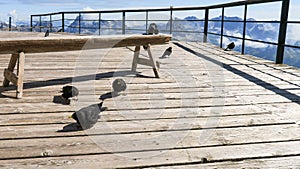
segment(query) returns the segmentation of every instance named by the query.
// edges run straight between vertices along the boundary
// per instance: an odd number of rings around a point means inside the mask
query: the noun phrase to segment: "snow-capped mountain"
[[[91,18],[90,16],[82,15],[81,16],[77,16],[75,20],[68,25],[65,29],[66,32],[75,33],[79,33],[79,31],[83,34],[98,34],[99,32],[99,20],[98,22],[97,18]],[[122,21],[113,21],[101,20],[100,22],[101,32],[102,36],[104,33],[105,35],[116,34],[122,34]],[[79,28],[79,22],[80,24],[80,31]]]

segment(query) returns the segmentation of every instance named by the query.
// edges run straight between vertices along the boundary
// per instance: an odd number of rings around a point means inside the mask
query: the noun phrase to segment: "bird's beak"
[[[71,114],[70,116],[67,117],[71,119],[73,118]]]

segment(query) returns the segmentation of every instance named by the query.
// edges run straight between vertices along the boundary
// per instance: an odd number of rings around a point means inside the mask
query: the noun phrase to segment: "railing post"
[[[122,34],[125,34],[125,12],[122,12]]]
[[[248,6],[246,3],[244,9],[244,15],[243,26],[243,30],[242,45],[242,49],[241,54],[245,54],[245,40],[246,32],[246,28],[247,20],[246,22],[247,18],[247,10]]]
[[[79,13],[79,17],[78,26],[78,33],[81,34],[81,13]]]
[[[208,35],[208,26],[209,14],[209,10],[207,7],[205,10],[205,14],[204,29],[204,33],[203,42],[206,43],[208,39],[207,37]]]
[[[284,49],[285,42],[286,38],[287,24],[289,10],[289,6],[290,0],[282,0],[281,13],[280,27],[279,31],[278,44],[276,58],[276,62],[277,64],[281,64],[283,63]]]
[[[49,24],[50,28],[50,32],[52,32],[52,15],[50,13],[50,26]]]
[[[65,30],[65,15],[66,14],[62,13],[62,29],[61,27],[63,33]]]
[[[34,31],[33,30],[32,28],[33,26],[33,16],[31,14],[30,19],[30,32]]]
[[[12,17],[9,17],[9,31],[11,31],[12,25]]]
[[[148,11],[146,11],[146,34],[148,34]]]
[[[41,31],[42,21],[41,16],[39,16],[39,17],[39,28],[41,33],[42,29]]]
[[[223,41],[224,27],[224,15],[225,9],[223,6],[222,8],[221,23],[221,31],[220,44],[220,48],[224,47],[223,46]]]
[[[99,21],[98,19],[99,23],[98,25],[99,33],[99,37],[101,34],[101,12],[99,12]]]
[[[172,27],[173,23],[172,25],[173,21],[173,9],[172,8],[174,7],[170,6],[170,26],[169,31],[170,29],[170,34],[172,34]]]

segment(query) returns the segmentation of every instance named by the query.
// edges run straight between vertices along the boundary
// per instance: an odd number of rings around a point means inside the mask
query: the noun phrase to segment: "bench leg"
[[[152,65],[153,71],[154,73],[156,78],[159,78],[158,70],[157,70],[152,54],[150,49],[150,45],[149,43],[147,50],[151,65]]]
[[[24,72],[25,58],[25,54],[22,52],[18,54],[12,54],[9,64],[7,69],[4,70],[4,77],[3,86],[6,87],[8,86],[10,82],[17,86],[16,95],[17,98],[21,98],[23,94],[23,80]],[[17,76],[14,72],[14,69],[16,65],[17,63]]]
[[[23,80],[24,74],[25,58],[25,54],[23,52],[19,53],[19,54],[17,74],[18,79],[17,82],[17,86],[16,97],[18,98],[22,98],[23,92]]]
[[[150,47],[150,43],[147,48],[147,52],[149,57],[149,59],[139,58],[140,50],[140,46],[136,46],[134,52],[134,57],[133,59],[131,71],[134,72],[136,72],[137,66],[137,64],[145,65],[147,66],[151,66],[155,75],[156,78],[159,78],[158,69],[157,69],[151,52]]]
[[[9,80],[7,76],[8,76],[6,72],[13,72],[16,65],[17,59],[18,61],[19,54],[12,54],[12,56],[11,56],[9,64],[7,69],[4,70],[4,77],[3,86],[5,87],[9,86],[10,81]]]
[[[138,60],[140,52],[140,46],[136,46],[134,52],[134,56],[132,64],[132,69],[131,70],[132,72],[136,72],[137,64],[138,64]]]

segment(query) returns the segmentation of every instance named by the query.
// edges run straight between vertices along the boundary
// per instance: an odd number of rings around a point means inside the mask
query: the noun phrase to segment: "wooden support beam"
[[[9,69],[5,69],[4,72],[4,76],[7,82],[9,83],[10,82],[15,85],[17,85],[18,81],[18,79],[17,75],[10,70]]]
[[[19,54],[12,54],[11,57],[7,70],[6,68],[4,72],[4,77],[5,77],[3,82],[3,86],[6,87],[9,85],[10,80],[8,79],[11,74],[9,73],[12,72],[13,72],[16,65],[16,63],[18,59]]]
[[[12,54],[8,68],[4,70],[4,79],[3,86],[6,87],[8,86],[10,82],[17,86],[16,94],[16,98],[21,98],[23,94],[23,78],[24,74],[25,58],[25,54],[23,52],[16,54]],[[16,65],[17,62],[17,75],[13,72]]]
[[[149,66],[153,68],[153,71],[155,75],[155,77],[159,78],[158,69],[157,69],[151,52],[150,45],[149,43],[147,46],[147,51],[149,58],[150,59],[140,58],[139,59],[140,51],[140,46],[136,46],[134,52],[134,56],[132,64],[132,68],[131,70],[132,72],[136,72],[137,67],[137,63],[138,64]]]

